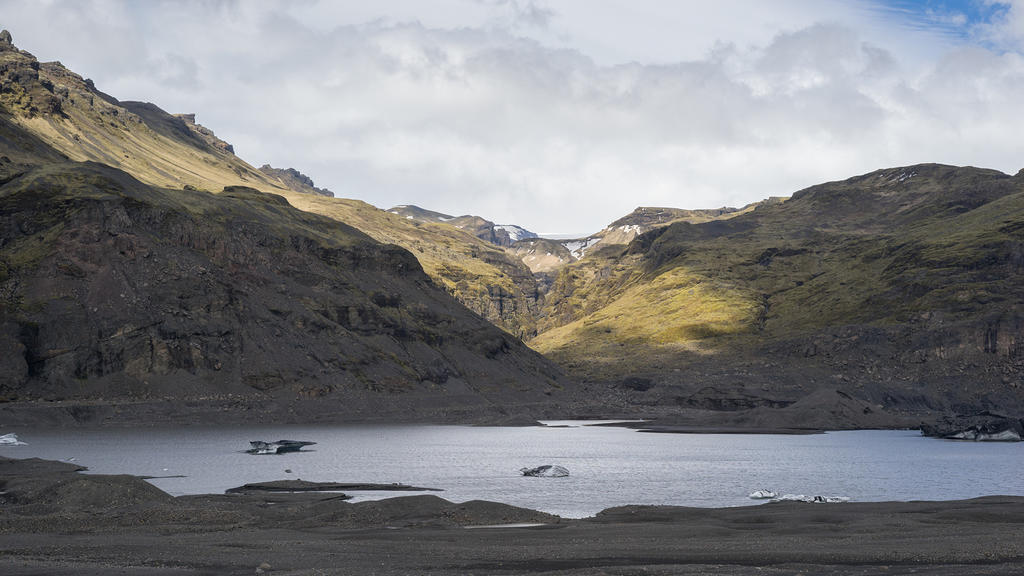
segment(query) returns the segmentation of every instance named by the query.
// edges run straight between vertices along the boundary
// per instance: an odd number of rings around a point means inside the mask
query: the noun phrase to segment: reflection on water
[[[767,488],[777,492],[851,497],[855,501],[914,500],[948,500],[996,494],[1024,495],[1024,444],[988,444],[925,439],[915,431],[855,431],[802,436],[653,434],[612,427],[548,427],[502,428],[412,425],[306,426],[196,427],[118,430],[13,430],[27,446],[0,446],[0,456],[73,460],[96,473],[123,473],[152,476],[186,476],[151,480],[170,494],[217,493],[246,483],[292,478],[314,481],[400,483],[444,489],[439,495],[453,501],[488,499],[571,517],[589,516],[607,507],[630,504],[661,504],[710,507],[754,504],[746,496],[756,489]],[[259,457],[245,453],[251,440],[308,440],[318,442],[305,452]],[[519,469],[546,464],[561,465],[572,473],[567,478],[533,478],[520,476]],[[397,492],[359,493],[357,499],[393,497]]]

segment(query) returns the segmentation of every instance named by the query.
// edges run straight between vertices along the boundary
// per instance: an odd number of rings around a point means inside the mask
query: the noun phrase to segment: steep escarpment
[[[348,225],[292,208],[283,198],[236,186],[220,193],[152,188],[115,169],[95,163],[53,163],[29,170],[0,185],[0,230],[4,244],[0,261],[0,394],[8,411],[14,406],[57,410],[67,417],[131,419],[98,410],[97,406],[144,406],[158,418],[203,411],[229,410],[223,418],[243,419],[261,414],[276,419],[404,417],[439,420],[472,414],[496,414],[549,400],[559,385],[559,370],[517,340],[465,309],[432,283],[412,255],[397,246],[380,244]]]
[[[814,389],[842,389],[881,408],[912,411],[1024,410],[1024,179],[989,170],[933,165],[883,170],[801,191],[785,202],[762,206],[734,218],[699,223],[679,222],[640,236],[627,246],[600,251],[562,270],[547,297],[541,335],[530,343],[582,377],[601,380],[645,379],[644,392],[627,386],[622,392],[640,402],[686,408],[707,407],[731,398],[742,398],[746,408],[796,401]]]
[[[351,224],[379,241],[400,245],[413,253],[431,278],[469,308],[517,337],[528,338],[537,334],[536,317],[543,302],[543,296],[537,281],[526,266],[496,246],[448,224],[380,210],[364,202],[347,199],[327,199],[310,195],[288,195],[290,203],[299,208],[338,219]]]
[[[258,169],[264,174],[276,178],[293,190],[297,192],[301,192],[330,197],[335,197],[333,192],[325,188],[320,188],[316,187],[314,181],[306,175],[293,168],[282,169],[274,168],[268,164],[265,164]]]
[[[92,82],[56,63],[40,63],[29,53],[18,49],[9,42],[0,42],[0,143],[10,163],[0,159],[0,175],[17,172],[26,165],[65,159],[99,162],[125,171],[145,183],[159,187],[186,188],[217,192],[228,186],[245,186],[285,197],[291,204],[355,226],[380,242],[398,244],[414,253],[429,276],[472,310],[517,336],[529,337],[536,333],[534,317],[540,305],[536,282],[526,267],[491,244],[463,231],[443,226],[425,226],[384,212],[363,202],[330,198],[331,192],[314,186],[311,179],[294,169],[255,168],[236,156],[232,146],[198,123],[194,114],[169,114],[152,103],[120,101],[98,90]]]
[[[6,120],[63,155],[75,161],[95,161],[124,170],[147,184],[179,188],[186,186],[215,191],[230,185],[246,185],[269,191],[283,192],[286,187],[269,179],[234,155],[231,146],[194,122],[193,115],[173,116],[150,103],[122,102],[98,90],[93,82],[69,70],[58,62],[40,62],[29,53],[18,49],[10,43],[0,42],[0,115],[6,116]]]

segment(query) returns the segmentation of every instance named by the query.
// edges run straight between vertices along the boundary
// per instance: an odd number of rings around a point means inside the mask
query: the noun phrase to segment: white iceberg
[[[0,435],[0,445],[27,445],[27,443],[20,441],[17,437],[15,433],[7,433],[9,434]]]
[[[811,503],[842,503],[851,501],[849,497],[841,496],[822,496],[818,495],[812,496],[806,496],[802,494],[785,494],[771,500],[774,502],[778,502],[791,501]]]

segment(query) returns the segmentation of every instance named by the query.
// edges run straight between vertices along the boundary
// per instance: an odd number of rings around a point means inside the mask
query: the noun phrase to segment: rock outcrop
[[[186,113],[184,114],[175,114],[174,116],[182,120],[186,126],[211,146],[222,151],[230,154],[234,154],[234,150],[233,146],[217,137],[211,129],[196,123],[195,113]]]
[[[6,29],[0,35],[0,104],[14,113],[30,117],[42,114],[60,114],[62,110],[62,97],[66,97],[67,91],[61,86],[55,86],[52,81],[44,77],[40,78],[40,64],[30,53],[17,49],[12,43],[11,35]]]
[[[235,156],[231,145],[216,137],[212,131],[196,123],[194,114],[170,115],[152,103],[122,102],[98,90],[94,83],[67,69],[59,62],[39,62],[33,55],[10,44],[0,42],[0,119],[17,127],[25,134],[43,142],[53,151],[75,161],[95,161],[123,170],[150,185],[217,190],[229,185],[247,185],[267,191],[285,191],[282,187]],[[19,154],[17,146],[6,146],[7,150]]]
[[[309,177],[293,168],[280,169],[274,168],[269,164],[265,164],[259,168],[262,173],[279,180],[287,187],[297,192],[303,193],[314,194],[329,197],[334,197],[335,193],[325,188],[320,188],[316,187],[314,181]]]

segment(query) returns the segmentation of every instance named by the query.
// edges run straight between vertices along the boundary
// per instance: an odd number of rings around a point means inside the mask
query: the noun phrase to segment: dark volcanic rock
[[[972,415],[945,416],[930,422],[921,423],[921,432],[926,436],[953,439],[984,441],[1020,441],[1024,434],[1024,419],[1012,418],[988,412],[983,412]]]
[[[452,419],[452,411],[499,413],[495,406],[540,403],[560,376],[556,368],[518,341],[459,305],[426,277],[413,255],[395,246],[379,244],[344,223],[292,209],[283,198],[244,188],[228,188],[222,194],[149,188],[120,171],[102,165],[65,163],[34,169],[0,186],[0,237],[4,248],[0,266],[0,356],[4,360],[0,394],[5,400],[60,402],[69,420],[106,421],[131,420],[130,414],[104,409],[104,405],[154,407],[136,417],[148,419],[202,409],[221,420],[225,410],[242,419],[247,409],[281,420],[348,417],[378,418],[396,414],[423,419]]]
[[[520,471],[523,476],[532,477],[549,477],[553,478],[566,477],[570,475],[569,471],[565,468],[557,465],[543,465],[532,468],[522,468]]]
[[[216,149],[232,154],[234,154],[233,146],[217,137],[212,130],[195,122],[195,114],[189,113],[187,114],[176,114],[175,117],[181,119],[187,127],[206,143]],[[137,104],[135,103],[124,103],[127,104]]]
[[[279,179],[285,186],[297,192],[314,194],[323,196],[332,197],[336,196],[333,192],[325,188],[317,188],[313,180],[304,174],[293,168],[280,169],[274,168],[269,164],[265,164],[259,168],[260,172],[272,177]]]
[[[655,384],[650,378],[634,377],[626,377],[620,384],[621,387],[640,392],[646,392],[655,386]]]
[[[419,487],[396,483],[389,484],[363,483],[314,482],[299,480],[280,480],[267,482],[251,483],[226,490],[226,494],[235,494],[261,492],[319,492],[328,491],[332,492],[349,491],[440,491],[439,489]]]
[[[247,453],[261,455],[278,454],[282,454],[301,451],[306,446],[313,445],[317,442],[307,441],[286,440],[282,439],[277,441],[270,442],[262,441],[250,441],[251,448],[246,451]]]
[[[0,456],[0,477],[9,478],[17,476],[38,476],[71,473],[85,471],[86,467],[66,462],[38,459],[40,458],[14,459]]]
[[[31,117],[41,114],[60,114],[62,105],[60,94],[55,92],[55,86],[50,80],[40,80],[40,64],[30,53],[17,49],[10,41],[11,35],[4,29],[5,36],[0,39],[0,109],[5,109],[10,113]]]
[[[20,511],[38,514],[73,510],[77,511],[108,510],[120,508],[134,508],[172,501],[172,497],[138,477],[125,475],[100,476],[76,474],[87,468],[67,463],[35,459],[18,460],[0,457],[0,503],[6,508],[17,507]]]

